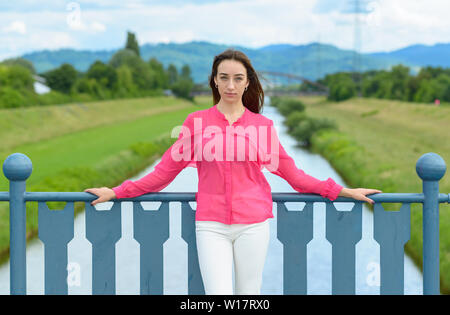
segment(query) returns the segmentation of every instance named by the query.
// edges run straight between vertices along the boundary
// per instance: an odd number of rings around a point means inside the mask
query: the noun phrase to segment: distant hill
[[[431,46],[423,45],[422,44],[409,46],[405,48],[390,52],[384,53],[386,52],[374,53],[370,54],[371,56],[384,58],[385,57],[390,58],[394,58],[415,64],[419,66],[431,66],[436,67],[440,66],[445,68],[450,66],[450,43],[440,43]]]
[[[344,71],[352,71],[353,59],[355,55],[352,50],[344,50],[328,44],[314,43],[303,45],[279,44],[266,46],[258,49],[254,49],[238,46],[221,45],[203,41],[194,41],[186,43],[169,43],[145,44],[140,47],[141,55],[145,61],[155,56],[166,68],[171,62],[180,70],[184,64],[188,64],[191,68],[194,81],[198,83],[206,82],[212,66],[213,57],[226,49],[230,47],[241,50],[248,55],[257,71],[271,71],[295,74],[313,80],[320,78],[329,73]],[[411,68],[414,74],[424,65],[450,67],[450,61],[448,57],[450,52],[450,44],[437,44],[433,46],[415,45],[394,51],[364,54],[360,55],[362,71],[373,69],[388,69],[392,66],[401,63]],[[44,72],[67,62],[71,64],[80,71],[86,71],[91,64],[97,60],[107,62],[117,50],[89,51],[85,50],[61,49],[53,51],[46,50],[29,53],[22,56],[33,63],[38,73]]]

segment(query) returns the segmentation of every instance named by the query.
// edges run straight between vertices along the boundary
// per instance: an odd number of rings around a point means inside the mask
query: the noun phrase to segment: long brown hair
[[[232,49],[228,49],[216,56],[215,56],[212,67],[212,71],[209,78],[209,82],[213,93],[213,98],[214,104],[217,104],[221,98],[218,90],[215,85],[214,78],[217,74],[218,66],[223,60],[227,60],[229,59],[241,62],[245,67],[247,71],[247,75],[249,82],[248,89],[244,93],[242,97],[243,104],[246,108],[255,113],[261,113],[264,102],[264,93],[256,72],[253,67],[248,57],[243,52]]]

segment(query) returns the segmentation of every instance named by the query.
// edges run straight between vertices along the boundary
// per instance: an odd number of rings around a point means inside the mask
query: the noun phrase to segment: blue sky
[[[334,45],[343,49],[354,49],[354,20],[358,17],[362,41],[357,50],[364,52],[389,51],[416,44],[450,43],[450,37],[450,0],[360,0],[360,12],[356,17],[353,0],[148,0],[98,0],[92,1],[14,0],[0,2],[0,60],[37,50],[67,48],[95,50],[116,49],[124,45],[127,30],[135,32],[140,44],[168,42],[182,43],[197,40],[229,45],[238,45],[255,48],[271,44],[288,43],[297,45],[318,42]]]

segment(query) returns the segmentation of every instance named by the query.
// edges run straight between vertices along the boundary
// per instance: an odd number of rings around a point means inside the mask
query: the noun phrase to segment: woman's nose
[[[232,81],[230,81],[227,86],[227,88],[233,90],[234,89],[234,85]]]

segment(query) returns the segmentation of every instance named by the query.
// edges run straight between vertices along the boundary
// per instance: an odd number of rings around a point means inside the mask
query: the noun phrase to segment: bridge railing
[[[195,212],[188,203],[195,200],[195,193],[178,193],[162,192],[146,194],[135,198],[114,200],[110,211],[98,211],[89,203],[97,197],[85,192],[26,192],[26,181],[32,171],[32,163],[26,155],[15,153],[7,158],[3,165],[3,172],[10,182],[9,192],[0,192],[0,201],[10,202],[10,294],[26,294],[26,202],[38,202],[38,237],[44,243],[45,271],[45,294],[68,294],[67,271],[68,250],[67,246],[74,236],[74,202],[85,202],[86,224],[86,237],[92,245],[92,294],[115,294],[115,244],[121,237],[121,201],[133,201],[133,236],[140,245],[140,294],[163,294],[163,244],[169,237],[169,202],[182,202],[182,237],[188,247],[188,294],[205,294],[198,263],[195,234]],[[355,294],[355,246],[362,237],[362,201],[341,197],[332,202],[318,195],[293,193],[272,193],[273,200],[277,205],[277,237],[283,246],[283,294],[307,294],[307,244],[313,239],[313,202],[324,202],[326,206],[326,237],[332,247],[332,294]],[[416,165],[416,170],[423,183],[423,193],[382,193],[370,196],[374,201],[374,239],[380,244],[380,294],[404,294],[404,246],[410,237],[410,203],[423,203],[423,294],[440,294],[439,255],[439,203],[450,203],[450,195],[439,193],[439,181],[446,172],[445,161],[436,153],[428,153],[420,157]],[[157,211],[145,211],[141,205],[141,201],[160,201],[161,205]],[[288,211],[285,202],[305,202],[303,211]],[[61,210],[50,210],[47,205],[48,201],[66,201],[66,206]],[[334,205],[340,202],[354,202],[352,211],[338,211]],[[386,211],[380,203],[402,203],[400,211]]]

